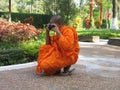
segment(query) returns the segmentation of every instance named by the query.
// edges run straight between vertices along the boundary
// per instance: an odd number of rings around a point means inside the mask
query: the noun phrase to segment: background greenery
[[[43,28],[45,24],[46,25],[48,23],[52,15],[42,14],[26,13],[11,13],[11,15],[12,21],[17,22],[22,22],[23,23],[26,18],[28,18],[32,17],[33,19],[32,25],[36,27],[37,28]],[[0,12],[0,17],[8,19],[8,12]]]
[[[45,33],[43,30],[43,32],[39,37],[37,40],[33,39],[28,40],[30,41],[23,42],[25,41],[21,41],[17,43],[12,44],[14,43],[9,43],[9,44],[4,42],[0,42],[0,66],[10,65],[12,64],[25,63],[30,62],[38,60],[37,59],[39,48],[41,45],[45,43]]]

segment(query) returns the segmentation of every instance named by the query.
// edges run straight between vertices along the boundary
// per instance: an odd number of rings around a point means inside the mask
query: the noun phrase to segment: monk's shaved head
[[[53,21],[54,23],[63,24],[63,20],[61,16],[59,15],[55,15],[53,16],[52,16],[50,21]]]

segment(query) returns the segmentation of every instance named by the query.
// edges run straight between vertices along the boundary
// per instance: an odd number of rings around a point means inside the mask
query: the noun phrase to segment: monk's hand
[[[51,25],[55,26],[50,30],[56,31],[54,32],[59,32],[59,30],[58,26],[54,23]]]
[[[50,31],[48,27],[49,25],[48,23],[46,27],[46,32],[49,32]]]
[[[62,35],[60,30],[59,29],[59,28],[55,23],[51,24],[55,26],[51,29],[54,31],[58,34],[58,38],[59,37]]]

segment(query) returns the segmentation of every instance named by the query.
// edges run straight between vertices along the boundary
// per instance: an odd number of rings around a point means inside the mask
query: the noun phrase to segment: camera
[[[50,31],[54,26],[55,28],[55,25],[50,24],[49,23],[48,28]]]

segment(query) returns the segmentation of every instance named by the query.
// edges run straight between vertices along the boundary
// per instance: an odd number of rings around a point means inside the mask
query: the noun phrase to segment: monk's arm
[[[49,34],[49,30],[46,30],[46,44],[51,44],[50,35]]]
[[[62,34],[58,29],[57,33],[59,38],[60,38]]]
[[[65,31],[60,37],[59,40],[60,47],[64,49],[65,50],[71,50],[73,46],[74,42],[74,36],[72,30],[68,30],[70,29],[66,30]]]

